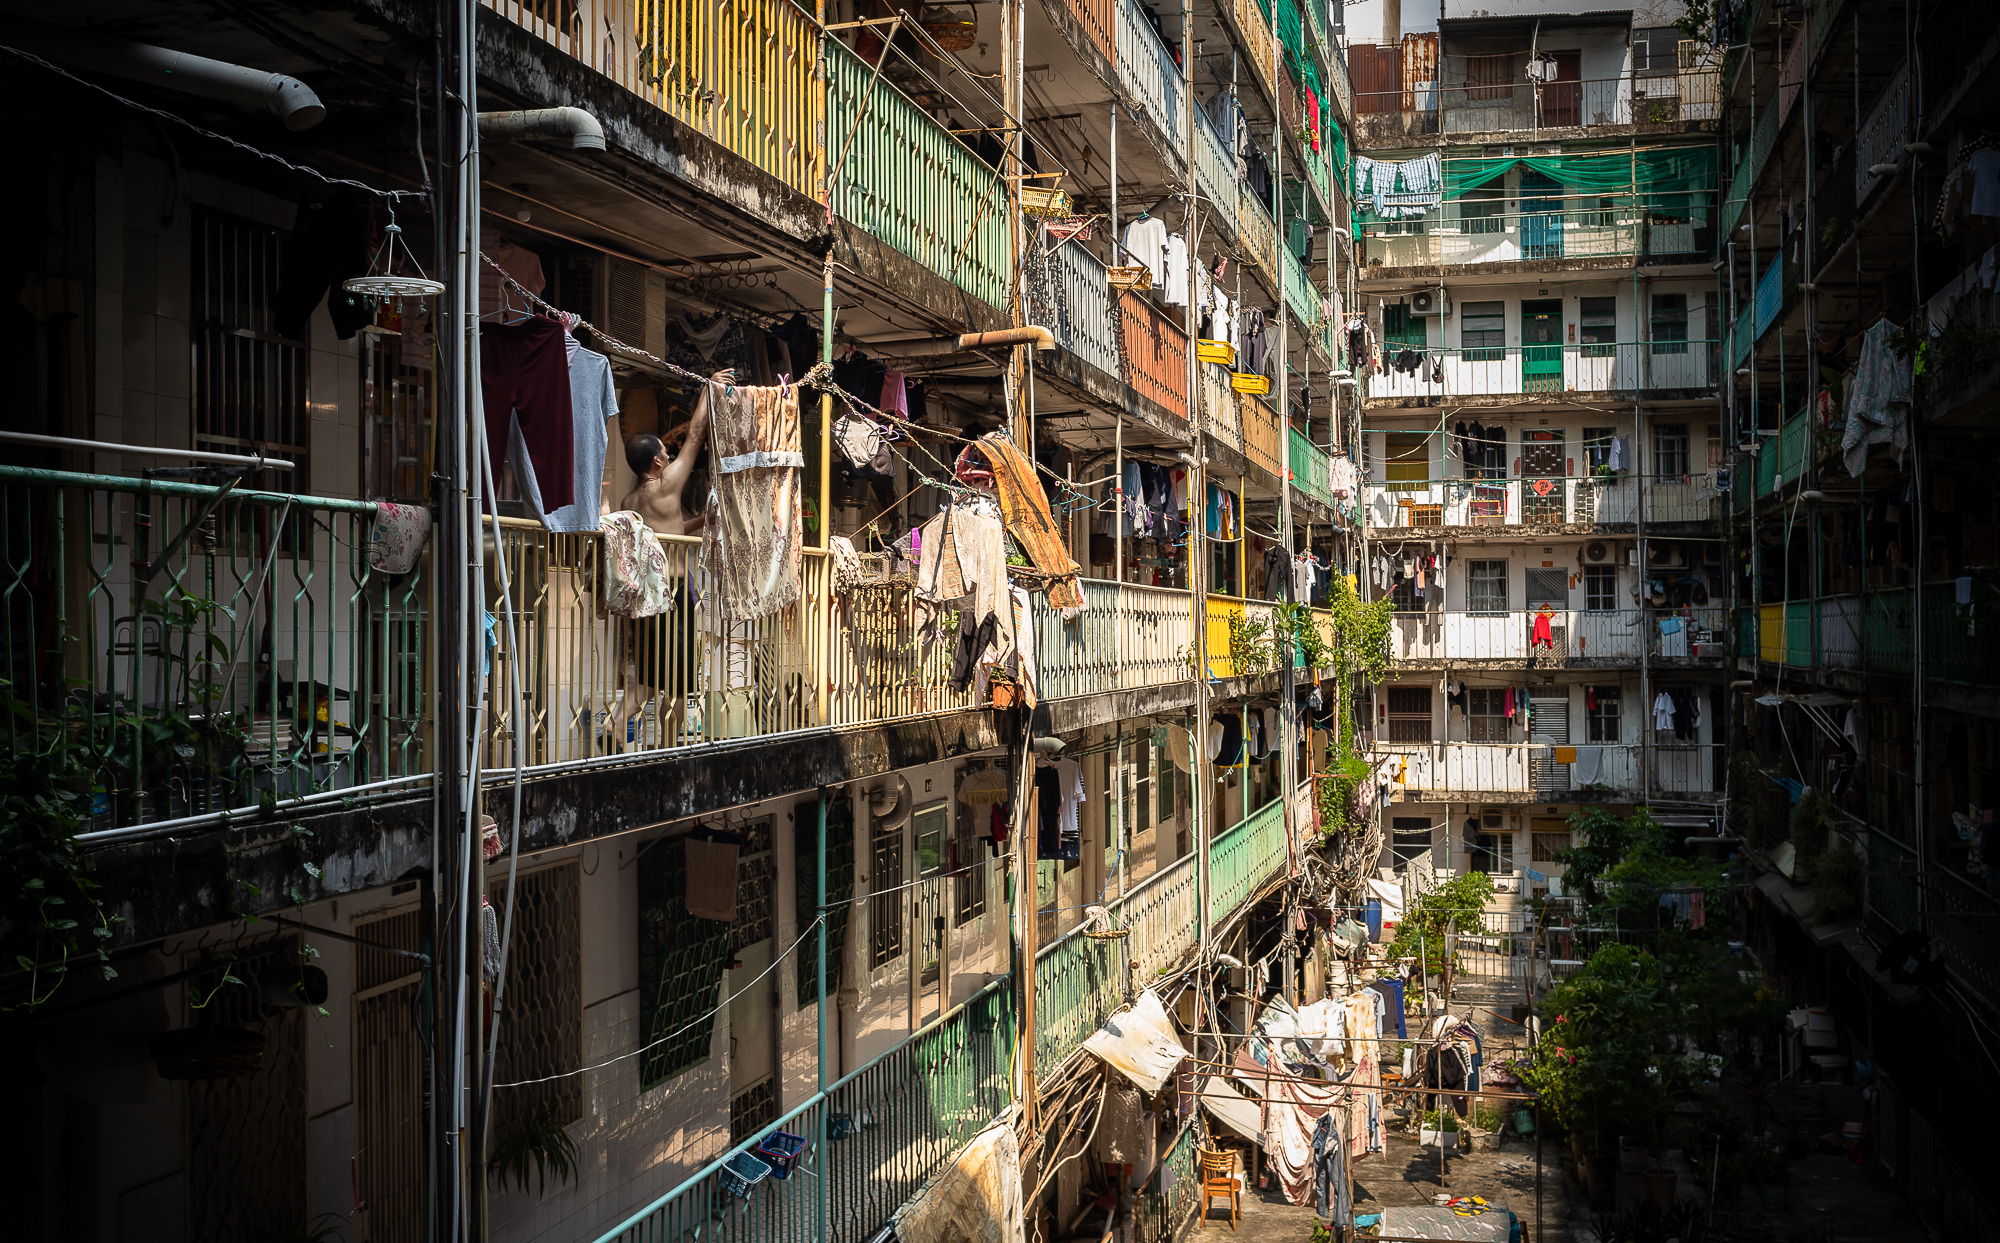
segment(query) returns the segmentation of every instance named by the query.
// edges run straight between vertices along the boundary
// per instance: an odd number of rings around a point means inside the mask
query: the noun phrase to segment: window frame
[[[1390,492],[1411,492],[1423,490],[1431,480],[1430,453],[1431,434],[1426,432],[1392,432],[1384,432],[1383,473],[1383,490]]]
[[[1653,460],[1650,474],[1657,478],[1676,478],[1690,475],[1692,465],[1691,454],[1690,423],[1654,423],[1653,428]]]
[[[1460,303],[1458,309],[1460,333],[1460,356],[1463,361],[1496,361],[1504,358],[1506,351],[1506,301],[1502,299]],[[1491,322],[1495,327],[1473,327],[1475,319],[1482,325]]]
[[[1585,565],[1583,570],[1584,611],[1591,613],[1607,613],[1617,611],[1617,565]]]
[[[903,824],[887,831],[871,825],[869,844],[870,870],[869,874],[870,904],[869,948],[871,972],[891,965],[906,952],[908,940],[905,927],[902,891],[909,868],[907,835]]]
[[[1458,212],[1461,231],[1469,235],[1497,235],[1505,232],[1507,196],[1504,187],[1490,185],[1475,188],[1464,193],[1458,201]]]
[[[1385,701],[1387,716],[1387,741],[1392,744],[1427,744],[1433,742],[1435,729],[1434,692],[1430,686],[1409,687],[1392,686],[1385,688]],[[1420,713],[1414,706],[1417,696],[1421,696],[1423,706]],[[1403,706],[1398,708],[1399,696]]]
[[[1579,298],[1578,335],[1581,357],[1616,357],[1618,342],[1617,321],[1617,300],[1615,296],[1592,296]]]
[[[1508,580],[1511,563],[1505,559],[1475,559],[1467,561],[1466,612],[1474,616],[1505,616],[1508,611]],[[1497,594],[1491,589],[1496,582],[1498,586]]]
[[[1596,707],[1586,706],[1586,740],[1592,744],[1615,744],[1620,742],[1621,699],[1620,688],[1614,685],[1591,688],[1595,695]]]
[[[1512,722],[1504,713],[1506,687],[1467,687],[1467,742],[1504,743],[1511,741],[1510,733]]]
[[[1687,293],[1656,292],[1651,295],[1650,320],[1651,353],[1657,356],[1686,355],[1689,351],[1689,328],[1690,310]]]

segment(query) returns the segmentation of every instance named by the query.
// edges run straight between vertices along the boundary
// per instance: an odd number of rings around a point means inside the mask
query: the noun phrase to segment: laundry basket
[[[756,1154],[769,1164],[773,1177],[779,1180],[786,1180],[800,1156],[808,1146],[805,1139],[797,1135],[781,1131],[774,1131],[759,1142],[755,1150]]]
[[[728,1195],[739,1198],[747,1198],[751,1190],[772,1173],[772,1167],[754,1152],[746,1151],[737,1154],[724,1162],[719,1174],[720,1187]]]

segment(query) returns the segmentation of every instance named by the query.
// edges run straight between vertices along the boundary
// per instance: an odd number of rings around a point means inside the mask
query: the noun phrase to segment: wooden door
[[[1580,75],[1581,51],[1557,51],[1546,54],[1556,62],[1555,79],[1542,87],[1542,126],[1546,128],[1573,127],[1581,124],[1582,98]]]

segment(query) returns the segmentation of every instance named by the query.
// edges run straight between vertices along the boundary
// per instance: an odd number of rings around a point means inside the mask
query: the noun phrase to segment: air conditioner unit
[[[1414,292],[1409,299],[1410,313],[1414,316],[1435,316],[1441,314],[1448,316],[1451,312],[1451,305],[1448,295],[1442,295],[1436,289]]]
[[[630,261],[603,254],[573,255],[560,268],[556,303],[563,309],[584,316],[589,322],[620,341],[663,358],[667,349],[665,332],[667,320],[665,276],[651,269]]]
[[[1591,542],[1584,547],[1584,558],[1586,562],[1603,564],[1610,561],[1613,556],[1610,546],[1603,542]]]
[[[1709,568],[1718,567],[1722,564],[1723,549],[1719,543],[1710,542],[1702,546],[1702,565]]]

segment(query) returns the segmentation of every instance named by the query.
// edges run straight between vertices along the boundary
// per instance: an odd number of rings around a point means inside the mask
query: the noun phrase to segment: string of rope
[[[201,136],[227,145],[257,158],[278,164],[296,173],[313,178],[327,185],[353,188],[393,202],[404,198],[426,198],[428,192],[423,190],[407,191],[385,190],[356,180],[335,177],[308,166],[295,163],[277,155],[200,126],[172,112],[142,104],[80,77],[34,54],[12,46],[0,44],[0,52],[8,53],[108,98],[126,107],[181,126]]]

